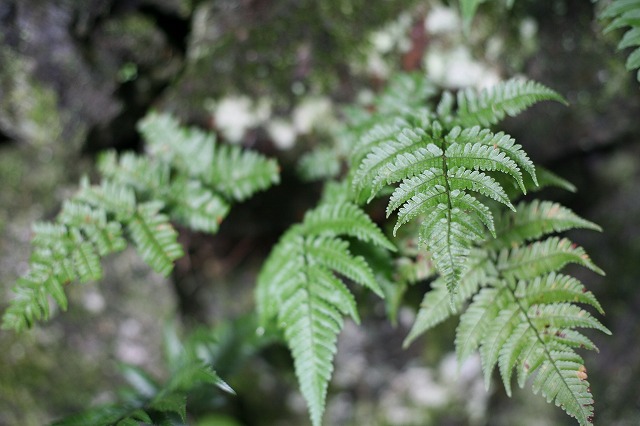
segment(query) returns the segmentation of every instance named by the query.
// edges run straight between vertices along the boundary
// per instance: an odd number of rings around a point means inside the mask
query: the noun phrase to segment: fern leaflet
[[[458,92],[457,97],[458,108],[455,122],[464,127],[470,127],[476,125],[488,126],[500,122],[506,115],[515,116],[535,103],[545,100],[554,100],[566,104],[565,100],[556,92],[537,82],[520,79],[512,79],[488,89],[483,90],[479,95],[469,89]]]

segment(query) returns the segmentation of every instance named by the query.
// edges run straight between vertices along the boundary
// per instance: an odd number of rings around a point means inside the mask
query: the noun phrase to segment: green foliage
[[[521,388],[529,381],[534,390],[585,425],[593,423],[593,400],[584,363],[576,349],[598,350],[580,328],[609,332],[587,308],[603,312],[597,299],[580,281],[562,271],[570,262],[604,275],[582,248],[556,234],[573,229],[601,230],[598,226],[557,203],[539,200],[517,201],[521,195],[552,185],[575,192],[571,183],[536,165],[515,139],[493,127],[506,117],[513,117],[540,101],[566,102],[558,93],[539,83],[516,78],[479,92],[471,89],[442,93],[438,103],[432,102],[439,92],[421,73],[393,75],[386,89],[370,103],[344,109],[345,126],[335,132],[334,147],[321,146],[305,155],[298,163],[300,175],[309,180],[344,178],[340,183],[328,182],[319,206],[305,213],[303,221],[290,227],[266,259],[257,280],[256,301],[260,327],[252,322],[241,330],[228,324],[226,347],[221,349],[210,333],[196,333],[183,344],[169,332],[166,351],[170,377],[161,382],[135,366],[121,367],[129,385],[119,403],[94,408],[56,423],[62,425],[97,425],[172,424],[186,421],[186,398],[191,390],[210,383],[231,391],[209,366],[224,358],[222,369],[237,361],[241,352],[261,338],[255,330],[278,333],[292,353],[296,375],[314,426],[321,425],[339,335],[346,315],[359,323],[358,305],[349,285],[356,283],[384,298],[389,316],[394,318],[410,283],[432,279],[404,347],[453,315],[461,315],[454,342],[460,363],[478,350],[487,387],[497,366],[506,393],[511,396],[513,376]],[[129,241],[152,270],[167,276],[183,253],[172,220],[197,231],[215,233],[233,205],[280,181],[277,162],[236,146],[218,145],[213,134],[182,126],[169,115],[151,113],[138,126],[146,141],[145,154],[106,152],[97,161],[101,179],[97,185],[84,178],[79,191],[64,204],[55,221],[35,224],[29,268],[13,288],[16,296],[3,316],[3,327],[19,331],[51,316],[50,298],[67,310],[66,284],[99,280],[103,275],[102,258],[125,249]],[[296,8],[296,16],[308,16],[307,8],[318,8],[320,28],[310,27],[304,31],[319,32],[334,44],[354,47],[345,22],[364,17],[365,1],[350,1],[337,8],[332,0]],[[601,15],[611,21],[604,32],[627,28],[618,48],[633,47],[626,68],[640,68],[640,1],[614,0]],[[396,214],[392,243],[359,205],[387,195],[386,217]],[[293,44],[284,48],[288,58],[276,56],[284,68],[296,67],[304,52],[298,37],[291,37]],[[466,31],[483,0],[459,1]],[[262,43],[274,42],[261,25],[250,26],[241,38]],[[255,55],[252,42],[244,43],[252,55],[234,55],[249,67],[272,61]],[[329,58],[316,57],[316,66],[338,62],[340,49],[324,49]],[[218,51],[238,46],[235,38],[219,41]],[[271,25],[281,30],[279,21],[270,18]]]
[[[267,259],[258,277],[256,299],[258,311],[265,326],[275,319],[277,328],[283,331],[284,337],[293,355],[296,374],[300,384],[301,391],[307,402],[313,425],[320,425],[325,404],[328,383],[333,369],[332,363],[336,348],[337,336],[343,325],[343,315],[349,315],[354,321],[360,322],[354,297],[338,275],[368,288],[382,297],[382,291],[365,259],[350,252],[347,237],[384,247],[392,251],[394,247],[361,209],[354,204],[346,202],[336,202],[331,204],[322,204],[315,209],[307,212],[302,223],[292,226],[282,237]]]
[[[611,20],[604,30],[604,34],[622,28],[630,27],[625,32],[618,44],[618,49],[634,48],[626,62],[626,68],[630,71],[640,68],[640,0],[614,0],[601,12],[600,19]],[[638,81],[640,81],[640,71],[638,71],[637,76]]]
[[[489,238],[469,259],[470,264],[455,296],[453,306],[447,306],[443,303],[448,295],[443,284],[437,280],[425,295],[416,321],[404,345],[410,344],[420,335],[452,315],[462,313],[456,336],[456,347],[460,363],[479,347],[487,387],[494,367],[497,363],[507,394],[511,395],[511,377],[515,368],[519,386],[523,387],[529,377],[535,376],[533,383],[534,393],[540,392],[549,401],[553,401],[584,426],[593,422],[593,400],[582,359],[573,348],[597,349],[594,344],[575,328],[594,328],[609,334],[608,330],[587,311],[579,307],[578,303],[593,306],[602,314],[602,309],[592,293],[587,291],[579,280],[558,272],[569,262],[576,263],[602,274],[581,247],[576,246],[568,240],[552,236],[542,240],[538,238],[563,230],[578,228],[599,229],[596,225],[579,217],[557,203],[535,201],[519,204],[517,213],[501,215],[497,225],[497,239]],[[472,301],[465,310],[464,304],[473,297]]]
[[[3,328],[21,330],[32,326],[35,321],[49,319],[51,312],[49,298],[53,298],[63,310],[68,307],[64,286],[74,281],[86,282],[102,279],[101,259],[109,254],[123,250],[127,244],[125,236],[129,237],[142,259],[155,271],[166,276],[172,271],[174,261],[184,254],[177,240],[177,233],[169,220],[176,220],[195,230],[215,233],[234,201],[241,201],[277,182],[279,178],[277,163],[253,152],[243,151],[238,147],[216,146],[214,135],[195,129],[182,128],[170,115],[151,113],[141,122],[140,129],[147,143],[147,155],[107,152],[100,157],[98,166],[103,180],[94,186],[83,178],[80,190],[64,204],[54,223],[39,223],[34,225],[33,249],[28,270],[18,281],[13,290],[16,296],[3,316]]]
[[[405,347],[426,331],[453,315],[462,314],[455,339],[460,362],[479,349],[487,386],[497,363],[507,394],[511,395],[511,376],[515,368],[521,388],[532,375],[534,394],[539,392],[549,401],[553,401],[583,425],[591,424],[593,416],[593,402],[583,363],[575,348],[596,349],[592,342],[575,328],[594,328],[609,334],[605,326],[576,304],[588,304],[602,312],[599,304],[577,279],[559,273],[567,263],[576,263],[603,274],[581,247],[552,234],[575,228],[597,230],[601,228],[556,203],[535,200],[512,205],[518,193],[550,185],[572,190],[573,186],[544,169],[539,175],[534,165],[522,148],[508,135],[481,127],[495,124],[508,115],[513,116],[540,100],[564,101],[557,93],[537,83],[523,80],[511,80],[477,93],[467,89],[454,96],[445,92],[435,109],[424,105],[419,112],[398,113],[388,118],[393,124],[373,124],[359,128],[362,137],[353,149],[350,178],[355,201],[370,201],[394,184],[386,211],[388,217],[397,210],[398,217],[393,232],[415,219],[419,220],[418,241],[426,250],[439,276],[425,295],[415,322],[405,341]]]
[[[194,332],[181,343],[174,328],[167,326],[165,335],[164,354],[168,365],[169,377],[163,381],[156,380],[139,367],[127,364],[121,365],[121,372],[130,387],[120,390],[121,400],[116,403],[94,407],[63,419],[54,423],[55,426],[108,426],[112,425],[121,426],[145,424],[186,424],[186,410],[187,394],[195,388],[208,385],[214,385],[226,392],[233,394],[235,393],[202,358],[209,352],[211,346],[216,344],[212,334],[201,330]]]
[[[515,210],[502,185],[493,176],[497,172],[526,193],[522,170],[537,184],[534,165],[520,146],[508,135],[481,128],[477,124],[489,125],[497,122],[507,114],[514,115],[536,102],[544,99],[561,100],[560,95],[537,83],[520,80],[511,80],[477,94],[469,90],[458,93],[457,111],[452,112],[453,96],[446,92],[435,112],[424,114],[419,120],[399,118],[393,126],[383,130],[376,125],[362,137],[367,153],[363,158],[362,147],[356,144],[353,167],[357,169],[352,179],[358,201],[370,200],[386,186],[400,182],[393,192],[387,208],[387,217],[398,209],[398,217],[394,231],[411,220],[424,216],[420,230],[420,241],[431,254],[436,268],[444,279],[451,293],[455,293],[473,244],[484,240],[486,229],[495,236],[494,219],[486,200],[493,200]]]

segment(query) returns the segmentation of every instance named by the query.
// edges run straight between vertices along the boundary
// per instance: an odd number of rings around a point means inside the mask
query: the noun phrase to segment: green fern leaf
[[[173,262],[183,255],[183,249],[177,241],[177,234],[172,225],[168,222],[168,218],[159,212],[163,206],[158,202],[147,202],[139,205],[136,212],[127,227],[140,255],[153,270],[165,276],[169,274],[173,268]]]
[[[433,213],[423,221],[420,231],[419,243],[431,253],[434,263],[445,280],[450,293],[455,294],[460,277],[464,272],[464,264],[470,252],[472,240],[469,236],[470,229],[463,222],[454,220],[445,204],[439,204]]]
[[[81,188],[75,199],[80,202],[86,203],[94,207],[103,209],[108,213],[113,214],[118,222],[125,223],[131,220],[136,210],[136,199],[134,191],[129,187],[115,183],[107,179],[103,180],[100,185],[90,185],[86,179],[81,180]]]
[[[345,292],[342,284],[317,268],[307,268],[307,275],[299,277],[314,283],[313,292],[310,288],[307,281],[300,282],[297,290],[289,294],[281,307],[279,317],[285,336],[293,355],[296,374],[300,383],[301,391],[307,401],[313,425],[320,425],[325,403],[327,387],[333,369],[332,362],[336,349],[337,336],[343,325],[342,315],[355,309],[355,302],[351,299],[340,298]]]
[[[76,246],[71,254],[75,269],[79,280],[83,282],[95,281],[101,278],[103,273],[99,255],[95,250],[92,244],[84,241],[78,241]]]
[[[602,325],[599,321],[586,311],[570,303],[550,303],[542,305],[533,305],[529,308],[528,317],[532,325],[538,329],[549,327],[560,329],[567,327],[593,328],[603,332],[606,334],[610,334],[607,328]]]
[[[485,387],[489,388],[491,377],[494,367],[498,361],[500,351],[504,346],[518,324],[525,320],[524,316],[516,303],[506,303],[497,311],[496,315],[489,319],[490,322],[483,334],[481,340],[480,352],[482,367],[484,373]]]
[[[488,242],[488,247],[513,247],[527,241],[537,239],[545,235],[572,229],[580,228],[601,231],[599,226],[576,215],[573,211],[556,203],[545,201],[534,200],[530,202],[521,202],[517,207],[515,214],[503,215],[498,221],[497,239]]]
[[[494,234],[494,220],[489,208],[465,192],[472,191],[500,202],[514,209],[502,186],[483,171],[500,171],[515,180],[524,192],[525,188],[518,163],[526,168],[535,180],[533,165],[524,153],[509,136],[475,128],[464,131],[457,126],[443,138],[441,125],[434,121],[430,132],[421,128],[403,129],[394,141],[388,141],[374,147],[369,155],[362,161],[353,181],[356,190],[372,199],[383,186],[401,181],[400,185],[395,189],[387,207],[387,216],[398,208],[398,218],[393,231],[395,235],[399,227],[416,218],[423,217],[420,241],[432,254],[437,270],[446,278],[448,287],[454,292],[459,278],[463,272],[462,267],[473,243],[486,239],[485,228]]]
[[[303,246],[303,238],[297,226],[295,226],[282,236],[278,243],[273,249],[261,269],[257,281],[256,294],[257,309],[261,325],[266,326],[269,320],[277,316],[284,299],[283,289],[291,286],[290,281],[297,280],[297,274],[305,268]]]
[[[215,135],[195,128],[182,127],[178,121],[168,114],[149,113],[137,126],[147,142],[147,149],[151,157],[156,157],[179,170],[182,174],[200,181],[207,186],[214,188],[230,199],[241,201],[245,200],[255,193],[279,182],[279,170],[276,162],[255,152],[243,150],[239,146],[216,145]]]
[[[554,100],[566,104],[564,98],[554,91],[539,83],[521,79],[512,79],[483,90],[478,94],[470,89],[458,92],[457,99],[458,108],[456,122],[463,127],[471,127],[479,124],[486,127],[497,123],[507,116],[515,116],[537,102],[547,100]],[[475,0],[470,3],[477,3]]]
[[[515,211],[513,206],[501,185],[493,178],[483,173],[476,170],[470,170],[463,168],[453,168],[448,170],[447,176],[450,188],[454,189],[471,190],[501,203]],[[491,221],[493,225],[493,218]]]
[[[544,241],[536,242],[522,248],[518,247],[509,251],[505,249],[500,252],[497,267],[505,277],[527,280],[554,271],[558,270],[568,263],[575,263],[586,267],[604,276],[603,271],[593,263],[582,247],[575,246],[571,241],[565,238],[551,237]]]
[[[402,205],[409,202],[413,197],[430,189],[438,187],[444,188],[445,183],[443,171],[441,169],[431,168],[418,175],[404,180],[394,191],[387,206],[386,213],[388,218],[392,212],[396,210]]]
[[[322,205],[306,214],[302,224],[295,225],[288,230],[272,251],[259,274],[256,294],[259,316],[264,327],[271,319],[275,318],[293,355],[295,370],[314,425],[319,425],[323,414],[328,383],[333,370],[332,362],[336,349],[337,335],[343,327],[343,315],[349,315],[357,322],[359,321],[354,298],[343,282],[336,276],[339,274],[371,289],[380,295],[384,294],[363,257],[351,255],[348,242],[344,237],[351,237],[390,249],[394,247],[361,209],[352,203],[340,202],[335,204]]]

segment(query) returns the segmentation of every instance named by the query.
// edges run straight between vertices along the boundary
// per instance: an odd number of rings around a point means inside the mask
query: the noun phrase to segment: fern
[[[618,44],[618,50],[629,48],[633,48],[626,62],[626,68],[630,71],[640,68],[640,1],[636,0],[615,0],[602,11],[600,19],[612,20],[604,29],[604,34],[621,28],[630,27],[625,32]],[[640,69],[637,73],[637,80],[640,81]]]
[[[419,240],[432,255],[435,265],[453,295],[456,291],[472,246],[485,238],[485,230],[495,234],[493,214],[483,198],[493,200],[515,210],[503,186],[494,176],[496,171],[511,184],[526,192],[523,169],[536,185],[537,178],[533,164],[521,147],[508,134],[496,133],[478,126],[462,128],[477,123],[487,125],[495,123],[507,114],[513,115],[542,99],[563,100],[557,93],[537,83],[520,80],[511,80],[477,94],[467,90],[458,94],[458,110],[453,114],[449,105],[452,97],[446,94],[437,110],[439,115],[438,119],[423,121],[420,127],[411,126],[405,122],[387,130],[375,143],[371,143],[369,133],[365,134],[363,145],[370,151],[358,164],[360,147],[355,148],[355,171],[352,180],[359,200],[372,199],[383,187],[400,182],[393,192],[387,208],[387,217],[398,209],[398,217],[393,234],[404,224],[416,218],[423,217]],[[444,125],[452,127],[447,132]]]
[[[533,389],[560,406],[583,425],[590,424],[593,414],[593,402],[582,361],[574,348],[596,349],[591,340],[575,329],[592,328],[609,333],[601,323],[577,304],[591,305],[601,312],[600,305],[578,280],[558,272],[568,263],[576,263],[602,274],[583,249],[553,234],[575,228],[596,230],[600,228],[557,203],[535,200],[514,205],[513,200],[520,194],[549,185],[575,190],[572,185],[548,171],[536,168],[522,147],[509,135],[482,127],[496,124],[506,116],[514,116],[535,103],[544,100],[564,101],[560,95],[538,83],[516,79],[478,93],[466,89],[455,95],[445,92],[435,110],[425,106],[420,116],[397,115],[380,124],[361,129],[361,140],[353,149],[350,178],[355,200],[363,202],[392,190],[386,209],[387,216],[397,212],[394,236],[403,225],[418,220],[418,242],[425,248],[439,275],[423,298],[416,320],[404,343],[405,348],[426,331],[454,315],[461,314],[455,342],[460,362],[479,349],[487,385],[497,364],[507,393],[511,395],[511,377],[515,368],[520,387],[533,375]]]
[[[93,186],[84,178],[79,191],[65,205],[54,223],[35,224],[34,229],[33,250],[28,271],[17,282],[13,290],[16,295],[3,317],[3,327],[19,331],[32,326],[36,321],[49,319],[51,313],[49,296],[64,310],[68,304],[63,286],[75,281],[85,282],[102,279],[101,259],[109,254],[123,250],[127,245],[125,237],[129,237],[143,260],[155,271],[166,276],[172,271],[174,261],[184,255],[171,220],[178,221],[196,230],[215,233],[234,201],[241,201],[279,181],[277,163],[256,153],[243,151],[238,147],[216,146],[214,136],[196,129],[183,128],[172,116],[151,113],[138,126],[147,140],[147,155],[106,153],[100,156],[98,167],[103,181]]]
[[[609,334],[608,330],[588,312],[576,305],[578,303],[592,306],[602,314],[602,308],[592,293],[587,291],[577,279],[557,272],[569,262],[576,263],[603,274],[582,249],[564,238],[550,237],[542,241],[538,238],[563,230],[578,228],[600,230],[596,225],[583,219],[559,204],[535,201],[519,203],[517,212],[501,215],[496,226],[497,238],[487,238],[483,250],[477,250],[485,256],[476,256],[474,266],[462,281],[453,306],[445,310],[441,305],[447,295],[443,285],[437,281],[426,295],[415,323],[405,342],[407,346],[421,334],[452,315],[463,311],[464,303],[474,294],[473,300],[461,315],[455,342],[459,360],[462,361],[479,348],[487,387],[493,370],[497,364],[507,394],[511,396],[511,379],[515,368],[519,386],[523,387],[529,377],[535,376],[533,382],[534,394],[539,392],[549,401],[553,401],[582,425],[592,424],[593,402],[582,357],[575,353],[575,348],[597,349],[593,343],[575,328],[594,328]]]
[[[343,316],[348,314],[354,321],[359,322],[354,298],[343,282],[337,276],[342,276],[366,287],[382,297],[382,291],[365,259],[350,252],[347,236],[393,250],[393,246],[381,232],[356,205],[346,202],[338,202],[333,204],[324,204],[306,213],[303,222],[290,228],[271,252],[258,277],[256,300],[259,314],[265,326],[274,318],[293,355],[295,369],[302,393],[306,400],[313,425],[320,425],[324,409],[328,383],[333,369],[332,363],[336,348],[337,336],[343,325]]]

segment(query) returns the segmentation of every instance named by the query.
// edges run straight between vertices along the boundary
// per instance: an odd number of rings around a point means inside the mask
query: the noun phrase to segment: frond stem
[[[442,164],[444,185],[447,198],[447,243],[446,245],[449,258],[452,264],[454,263],[453,260],[454,257],[451,251],[452,242],[451,244],[451,231],[452,213],[453,207],[451,201],[451,189],[449,184],[448,175],[447,159],[446,155],[447,143],[446,138],[442,138]],[[454,306],[453,299],[453,294],[451,294],[450,302],[452,307]]]

